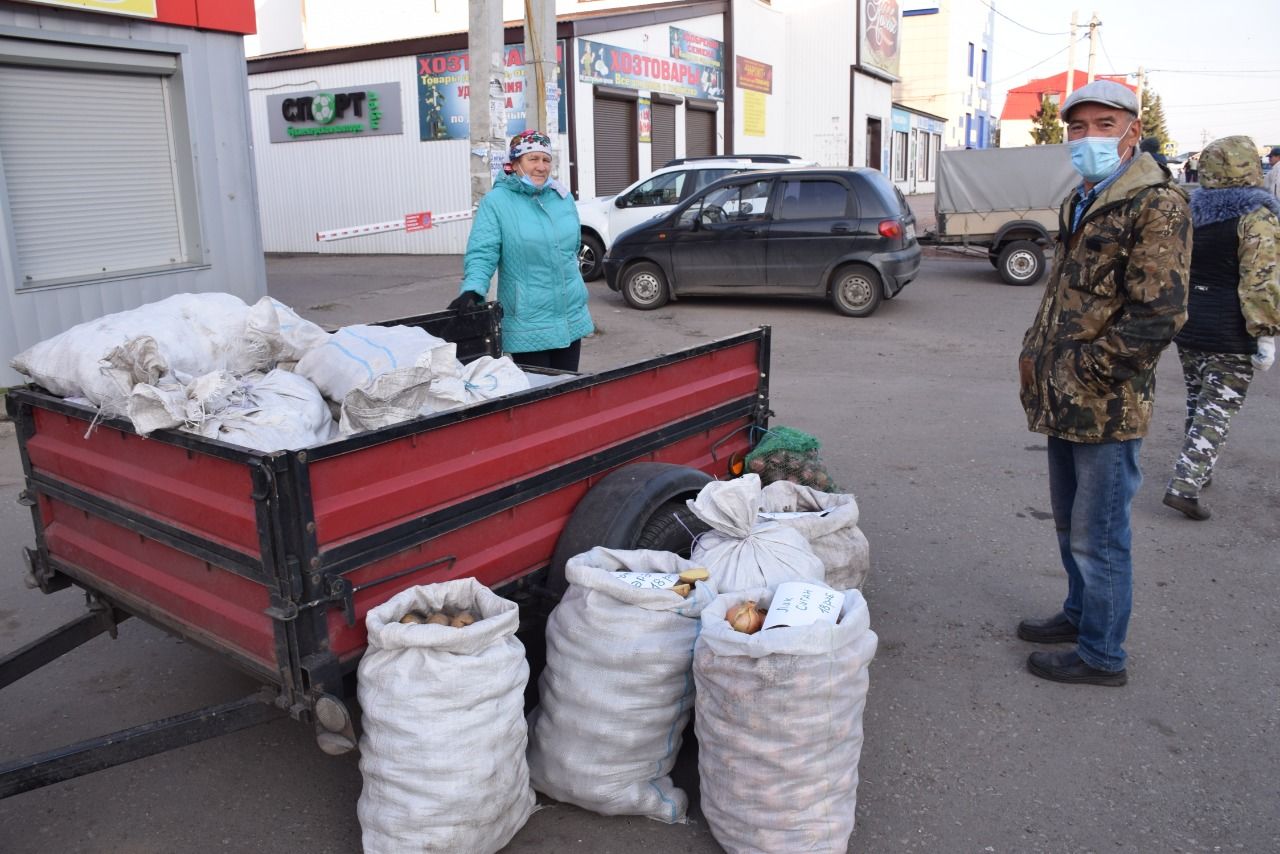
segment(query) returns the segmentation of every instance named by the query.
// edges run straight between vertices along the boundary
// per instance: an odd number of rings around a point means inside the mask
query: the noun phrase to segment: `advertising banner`
[[[898,0],[862,0],[858,3],[859,15],[859,63],[864,69],[873,70],[894,78],[899,78],[901,9]]]
[[[638,142],[645,143],[651,142],[651,131],[652,123],[651,100],[647,98],[639,98],[637,101],[637,116]]]
[[[469,138],[469,53],[466,49],[417,55],[418,99],[420,140],[429,141]],[[541,96],[533,90],[533,80],[526,80],[523,45],[508,45],[504,52],[504,86],[506,97],[507,128],[505,136],[510,137],[525,130],[529,99]],[[557,79],[553,84],[562,91],[567,74],[565,41],[557,42]],[[560,133],[567,131],[566,99],[559,97],[557,114]],[[547,80],[547,89],[551,90],[552,82]]]
[[[58,6],[155,19],[157,16],[157,0],[26,0],[30,2],[53,6]]]
[[[719,40],[703,36],[675,27],[670,27],[670,56],[674,58],[718,69],[723,66],[723,45]]]
[[[688,97],[723,100],[724,92],[720,70],[681,60],[654,55],[578,38],[578,72],[580,81],[596,85],[609,85],[632,89],[663,92]]]
[[[267,96],[267,107],[269,138],[272,143],[399,134],[403,132],[400,83],[390,82],[373,85],[358,85]]]
[[[764,63],[737,55],[735,59],[736,67],[736,81],[738,87],[766,94],[772,94],[772,66]]]

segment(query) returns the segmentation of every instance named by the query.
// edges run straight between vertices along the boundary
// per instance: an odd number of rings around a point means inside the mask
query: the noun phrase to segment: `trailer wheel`
[[[988,248],[988,259],[992,267],[998,270],[1000,266],[1000,253],[993,248]]]
[[[701,470],[667,463],[646,462],[629,465],[610,473],[589,490],[575,508],[557,543],[552,559],[547,585],[551,593],[557,597],[568,587],[564,569],[569,558],[598,546],[625,549],[647,548],[686,553],[693,538],[671,514],[685,512],[680,518],[688,526],[693,518],[684,507],[683,500],[695,496],[711,478]]]
[[[1039,245],[1029,240],[1016,240],[1005,245],[1000,251],[998,261],[998,271],[1003,281],[1009,285],[1024,286],[1033,284],[1041,278],[1045,269],[1045,260],[1043,251]]]

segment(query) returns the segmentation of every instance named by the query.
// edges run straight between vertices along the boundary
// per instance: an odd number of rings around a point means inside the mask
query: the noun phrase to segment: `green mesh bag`
[[[818,456],[821,444],[817,437],[782,425],[765,431],[765,436],[745,458],[745,472],[759,474],[764,485],[783,480],[811,487],[826,492],[836,492],[838,488]]]

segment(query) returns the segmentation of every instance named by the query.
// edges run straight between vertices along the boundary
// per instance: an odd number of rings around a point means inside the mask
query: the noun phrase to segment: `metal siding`
[[[119,16],[77,14],[62,9],[33,7],[0,7],[0,25],[95,37],[169,44],[186,48],[181,58],[187,114],[195,164],[196,201],[207,266],[76,285],[33,289],[17,294],[12,234],[7,201],[0,197],[0,386],[19,384],[25,379],[7,367],[10,358],[30,346],[78,323],[185,292],[229,292],[251,303],[267,292],[252,174],[252,160],[244,142],[250,133],[244,105],[245,77],[242,36],[171,27]]]
[[[636,101],[605,97],[596,92],[594,99],[594,111],[595,190],[597,195],[607,195],[619,192],[637,179],[638,173]]]
[[[262,220],[263,247],[268,252],[355,254],[461,254],[465,249],[470,226],[466,221],[411,233],[399,231],[324,243],[316,242],[315,232],[395,220],[414,212],[444,213],[470,210],[468,147],[466,140],[426,141],[419,140],[415,56],[252,75],[249,79],[253,142]],[[353,139],[328,138],[284,143],[268,142],[267,95],[332,87],[349,87],[399,81],[404,119],[404,134]]]
[[[658,103],[652,103],[651,146],[651,164],[654,169],[660,168],[676,157],[676,108],[674,104]]]

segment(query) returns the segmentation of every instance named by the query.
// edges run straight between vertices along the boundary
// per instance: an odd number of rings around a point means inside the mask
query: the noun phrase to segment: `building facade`
[[[895,104],[892,113],[892,130],[888,176],[904,194],[925,194],[935,192],[938,153],[941,149],[947,123],[942,117],[931,115]]]
[[[1089,83],[1087,72],[1076,69],[1074,74],[1064,71],[1049,77],[1035,79],[1009,90],[1000,118],[1000,147],[1021,147],[1036,144],[1032,136],[1034,117],[1041,108],[1043,98],[1056,106],[1060,105],[1068,93]],[[1096,75],[1094,79],[1106,79],[1118,82],[1137,92],[1136,85],[1130,83],[1124,75]]]
[[[890,167],[891,94],[901,36],[896,4],[852,4],[839,0],[692,0],[648,5],[560,0],[557,18],[561,177],[580,198],[611,195],[677,157],[756,152],[793,154],[822,164]],[[264,247],[274,252],[453,253],[464,251],[469,226],[465,220],[420,231],[387,231],[333,243],[316,241],[317,232],[385,222],[416,212],[463,212],[470,209],[466,4],[365,0],[353,21],[351,5],[333,0],[308,0],[305,20],[277,3],[248,44],[251,109],[262,206]],[[507,131],[524,130],[526,85],[523,70],[523,3],[505,3]],[[346,96],[347,112],[323,127],[298,113],[297,103],[325,95]],[[381,108],[377,135],[354,112],[353,103],[367,104],[373,91]]]
[[[894,101],[902,106],[947,119],[942,143],[945,148],[985,148],[991,146],[993,129],[992,88],[994,65],[993,37],[995,18],[994,8],[982,0],[904,0],[902,15],[901,81],[894,87]]]
[[[249,131],[243,35],[254,30],[253,0],[192,0],[182,3],[41,0],[37,3],[0,1],[0,388],[24,381],[7,364],[15,354],[78,323],[184,292],[229,292],[251,302],[266,293],[266,284]]]

